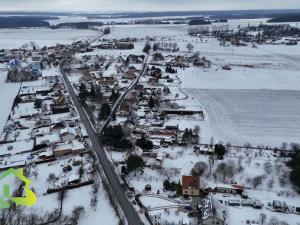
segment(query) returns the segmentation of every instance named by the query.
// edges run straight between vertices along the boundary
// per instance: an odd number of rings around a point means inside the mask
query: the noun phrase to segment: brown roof
[[[244,186],[240,185],[233,184],[232,187],[235,187],[233,188],[244,190],[246,188]]]
[[[193,189],[199,190],[200,188],[200,177],[198,176],[182,176],[182,188],[185,189],[189,189],[189,187]]]

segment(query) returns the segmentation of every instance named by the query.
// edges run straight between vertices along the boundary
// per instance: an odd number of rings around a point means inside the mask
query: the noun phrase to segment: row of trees
[[[294,145],[293,150],[292,156],[291,159],[287,164],[291,169],[290,176],[290,180],[295,187],[297,192],[299,192],[300,194],[300,146],[298,145]]]
[[[153,142],[150,140],[149,140],[145,138],[147,137],[143,136],[139,139],[137,139],[136,144],[138,146],[144,150],[145,151],[151,151],[149,150],[153,149]]]
[[[104,103],[101,107],[98,117],[98,120],[105,120],[110,116],[111,112],[111,108],[109,104],[108,103]]]
[[[132,144],[130,140],[126,139],[121,125],[116,125],[118,126],[108,126],[104,131],[103,141],[107,144],[109,144],[113,147],[119,149],[124,149],[124,150],[132,147]]]
[[[170,182],[167,178],[165,181],[164,179],[163,186],[165,191],[176,191],[176,193],[178,196],[182,194],[182,186],[180,181],[176,182],[172,181],[174,182]]]
[[[144,47],[143,50],[144,53],[149,54],[149,53],[151,50],[151,48],[154,52],[157,51],[164,51],[175,52],[179,51],[179,48],[176,42],[173,43],[169,42],[157,42],[153,44],[153,46],[148,42],[146,42]],[[189,42],[186,46],[187,50],[190,52],[194,49],[194,45],[190,43]]]
[[[34,211],[36,210],[27,211],[24,207],[20,206],[16,207],[12,206],[12,207],[8,209],[4,209],[0,210],[0,224],[7,225],[38,225],[42,224],[63,225],[68,225],[70,224],[77,225],[80,218],[85,212],[85,208],[81,206],[77,206],[73,208],[71,215],[60,214],[59,210],[55,210],[45,213],[45,214]]]

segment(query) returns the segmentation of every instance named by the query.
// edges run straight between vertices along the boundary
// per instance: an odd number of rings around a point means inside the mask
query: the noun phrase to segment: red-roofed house
[[[194,196],[199,196],[200,194],[200,177],[198,176],[182,176],[182,193],[183,195]]]

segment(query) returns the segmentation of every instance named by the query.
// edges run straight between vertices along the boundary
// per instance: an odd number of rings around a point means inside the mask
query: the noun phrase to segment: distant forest
[[[61,23],[54,26],[51,26],[49,22],[45,21],[48,20],[52,20],[59,19],[58,17],[44,16],[2,16],[4,17],[0,17],[0,29],[7,28],[11,29],[16,28],[38,28],[36,27],[40,28],[42,27],[55,29],[64,28],[86,29],[88,29],[92,26],[101,26],[104,24],[101,22],[87,22],[65,23]]]
[[[88,29],[92,26],[101,26],[104,24],[101,22],[77,22],[73,23],[61,23],[57,25],[53,26],[50,27],[54,29],[62,28],[66,28],[83,29]]]
[[[300,22],[300,14],[287,14],[289,15],[284,15],[278,16],[267,21],[270,23],[283,22]]]
[[[206,20],[202,19],[192,19],[194,20],[190,20],[189,25],[207,25],[211,24],[211,21]]]
[[[35,16],[9,16],[5,17],[0,17],[0,28],[13,28],[32,27],[48,27],[50,26],[49,22],[45,21],[46,20],[51,20],[58,19],[57,17]]]
[[[16,16],[41,16],[43,17],[48,16],[52,17],[63,16],[85,16],[91,19],[97,18],[98,19],[128,18],[158,17],[178,16],[182,17],[183,16],[201,16],[210,17],[210,19],[218,19],[223,18],[232,19],[236,19],[249,18],[247,19],[256,18],[274,18],[278,16],[283,16],[283,15],[300,13],[300,9],[278,9],[276,10],[246,10],[212,11],[171,11],[149,12],[125,12],[119,13],[121,12],[115,13],[82,13],[60,12],[6,12],[0,11],[0,15],[11,16],[11,15]]]

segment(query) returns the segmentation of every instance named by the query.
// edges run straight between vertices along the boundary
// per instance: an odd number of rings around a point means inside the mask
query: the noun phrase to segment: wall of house
[[[203,220],[203,225],[224,225],[224,222],[217,218],[213,217]]]

